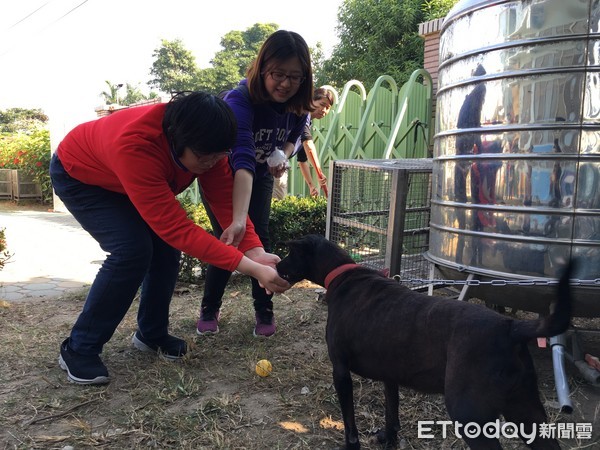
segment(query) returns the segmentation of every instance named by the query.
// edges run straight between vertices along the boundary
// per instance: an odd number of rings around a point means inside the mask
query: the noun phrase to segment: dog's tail
[[[538,337],[553,337],[566,331],[570,324],[572,309],[572,296],[570,284],[570,278],[575,269],[576,262],[572,259],[566,268],[559,281],[557,292],[557,300],[554,304],[550,314],[540,319],[527,321],[520,321],[514,320],[511,332],[511,337],[514,343],[519,343]]]

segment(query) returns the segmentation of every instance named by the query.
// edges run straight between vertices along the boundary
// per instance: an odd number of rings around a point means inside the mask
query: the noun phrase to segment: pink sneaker
[[[254,337],[268,337],[273,335],[276,331],[275,319],[272,310],[265,310],[261,311],[257,311],[255,315],[256,319],[256,324],[253,333]]]
[[[218,323],[220,313],[219,310],[213,313],[205,310],[201,310],[200,318],[197,322],[197,329],[196,331],[198,335],[213,334],[218,333],[219,330]]]

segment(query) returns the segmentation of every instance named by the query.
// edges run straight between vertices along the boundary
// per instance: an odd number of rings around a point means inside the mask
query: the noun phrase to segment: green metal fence
[[[333,89],[336,99],[336,104],[325,118],[313,121],[312,133],[324,173],[328,174],[330,162],[334,160],[347,159],[425,158],[430,156],[430,146],[429,137],[433,128],[432,117],[432,84],[431,77],[425,69],[419,69],[412,74],[408,82],[399,88],[391,77],[384,75],[378,78],[369,93],[360,81],[354,80],[347,82],[340,95]],[[292,195],[308,195],[308,189],[302,177],[297,164],[292,161],[288,179],[288,192]]]

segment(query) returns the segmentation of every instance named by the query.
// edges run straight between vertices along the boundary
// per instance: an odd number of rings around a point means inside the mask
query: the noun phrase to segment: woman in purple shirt
[[[233,110],[238,124],[237,137],[230,159],[234,174],[233,207],[233,224],[218,224],[206,203],[205,205],[215,233],[223,242],[236,246],[243,233],[247,216],[249,216],[266,251],[270,251],[269,230],[269,219],[274,177],[279,178],[288,167],[288,160],[304,127],[306,115],[312,108],[313,81],[309,49],[304,39],[297,33],[279,29],[267,38],[254,61],[247,70],[247,78],[225,96],[225,100]],[[225,288],[232,273],[210,265],[207,270],[205,286],[197,328],[198,334],[218,332],[219,313]],[[272,336],[276,331],[273,310],[272,293],[261,287],[256,279],[252,278],[252,293],[256,315],[255,336]],[[278,162],[274,164],[270,161],[279,156]]]

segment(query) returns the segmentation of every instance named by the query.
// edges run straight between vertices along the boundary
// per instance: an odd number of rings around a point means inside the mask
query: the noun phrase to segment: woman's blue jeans
[[[99,244],[102,249],[108,254],[91,286],[83,308],[71,332],[69,345],[76,352],[87,355],[100,354],[129,309],[140,287],[141,291],[137,319],[139,331],[145,339],[151,341],[168,335],[169,307],[178,275],[181,252],[166,243],[151,230],[126,195],[113,192],[97,186],[85,184],[69,176],[55,154],[51,160],[50,173],[55,193],[79,223]]]

